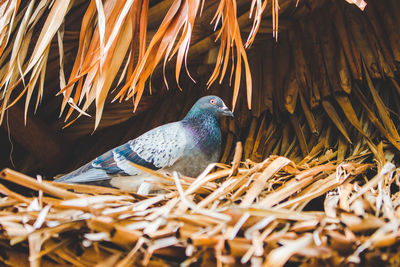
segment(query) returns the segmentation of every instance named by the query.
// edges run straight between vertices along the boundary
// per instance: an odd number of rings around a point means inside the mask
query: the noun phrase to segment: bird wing
[[[145,133],[137,138],[111,150],[98,157],[91,162],[72,172],[57,179],[56,182],[83,183],[93,182],[107,180],[117,175],[128,176],[138,175],[142,172],[131,165],[130,162],[155,170],[173,165],[183,154],[186,144],[186,136],[183,127],[180,122],[175,122],[155,128]]]

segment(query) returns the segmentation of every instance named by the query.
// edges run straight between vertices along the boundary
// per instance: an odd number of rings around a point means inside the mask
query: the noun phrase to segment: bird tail
[[[96,168],[93,168],[92,163],[93,162],[90,162],[81,167],[76,170],[71,172],[56,179],[55,182],[70,183],[85,183],[96,182],[110,179],[110,177],[105,170]]]

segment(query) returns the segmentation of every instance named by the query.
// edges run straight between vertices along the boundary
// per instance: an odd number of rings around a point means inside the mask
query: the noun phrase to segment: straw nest
[[[9,169],[2,170],[0,177],[8,182],[0,184],[0,191],[3,196],[0,201],[1,248],[0,258],[5,264],[13,266],[65,265],[86,266],[177,266],[220,266],[225,265],[282,266],[288,263],[299,263],[303,266],[354,264],[373,265],[382,262],[394,266],[400,265],[398,248],[399,226],[399,194],[396,189],[399,183],[399,176],[393,163],[371,163],[371,154],[366,152],[337,165],[321,158],[319,162],[297,165],[286,157],[272,156],[259,163],[250,161],[240,162],[242,148],[238,143],[232,165],[215,164],[210,166],[198,178],[183,177],[176,173],[169,175],[156,174],[161,180],[160,184],[165,190],[156,194],[145,196],[109,188],[85,185],[73,185],[42,181],[41,177],[33,178]],[[10,182],[32,189],[31,194],[22,195],[12,191]]]

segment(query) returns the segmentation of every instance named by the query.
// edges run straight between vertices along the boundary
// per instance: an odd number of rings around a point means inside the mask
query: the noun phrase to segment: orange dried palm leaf
[[[213,20],[217,26],[222,17],[223,19],[221,28],[217,38],[221,38],[220,47],[216,62],[216,65],[212,74],[207,83],[209,87],[220,75],[220,83],[224,77],[230,54],[231,46],[236,48],[236,58],[235,56],[233,47],[232,49],[232,56],[236,61],[232,61],[232,68],[231,75],[235,72],[233,96],[232,105],[234,110],[236,104],[239,91],[240,82],[241,78],[242,58],[245,69],[247,93],[247,99],[248,107],[251,108],[252,82],[249,65],[240,32],[237,16],[237,7],[236,0],[224,0],[220,2]],[[223,65],[222,70],[220,65],[223,61]]]

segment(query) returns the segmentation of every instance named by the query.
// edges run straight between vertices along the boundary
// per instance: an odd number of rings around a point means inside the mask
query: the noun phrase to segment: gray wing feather
[[[185,131],[180,122],[174,122],[156,128],[150,131],[145,133],[134,140],[131,141],[130,145],[132,150],[145,160],[152,163],[155,167],[161,168],[168,167],[172,165],[183,155],[187,142]]]
[[[93,162],[90,162],[76,170],[61,177],[55,180],[55,182],[74,183],[87,183],[99,181],[106,180],[110,179],[110,177],[105,170],[97,168],[93,168],[92,163]]]
[[[147,132],[135,139],[102,155],[91,162],[72,172],[57,179],[56,182],[77,183],[87,183],[99,181],[108,180],[117,175],[138,175],[143,173],[128,163],[131,162],[155,169],[157,169],[171,166],[183,155],[187,141],[184,129],[180,122],[176,122],[161,126]]]

